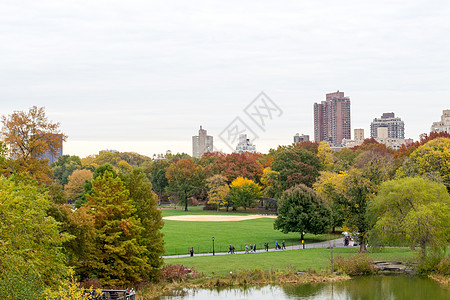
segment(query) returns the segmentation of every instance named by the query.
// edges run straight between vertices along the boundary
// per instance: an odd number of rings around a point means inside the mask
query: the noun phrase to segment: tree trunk
[[[186,199],[185,206],[185,211],[188,211],[188,202]]]
[[[367,252],[366,243],[366,241],[363,235],[360,235],[359,239],[358,239],[360,243],[360,251],[359,251],[360,253]]]
[[[158,203],[159,201],[158,205],[161,206],[161,200],[162,196],[161,193],[162,195],[161,191],[159,194],[158,192]]]

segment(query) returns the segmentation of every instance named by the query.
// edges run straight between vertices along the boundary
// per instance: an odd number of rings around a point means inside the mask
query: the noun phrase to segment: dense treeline
[[[441,257],[449,243],[450,137],[447,133],[425,135],[413,145],[395,151],[369,138],[360,146],[335,152],[326,143],[306,142],[271,149],[268,154],[254,153],[233,154],[207,153],[198,159],[185,154],[168,155],[162,160],[153,160],[137,153],[103,152],[83,158],[64,155],[51,165],[41,156],[50,150],[56,153],[60,141],[67,137],[59,131],[59,124],[48,121],[42,108],[35,107],[26,112],[19,112],[3,117],[2,140],[0,147],[1,216],[0,221],[0,291],[14,293],[20,290],[22,294],[11,294],[18,298],[34,299],[26,294],[33,289],[43,292],[48,287],[55,289],[70,267],[81,282],[105,286],[122,286],[158,279],[164,248],[161,213],[156,207],[163,202],[182,205],[187,211],[189,204],[201,203],[213,209],[245,209],[257,206],[261,196],[278,199],[279,215],[274,226],[284,232],[312,233],[316,234],[339,228],[358,233],[362,252],[369,240],[372,245],[394,242],[407,243],[413,247],[420,246],[422,259],[426,261],[428,248],[435,257]],[[7,286],[22,287],[11,291]]]

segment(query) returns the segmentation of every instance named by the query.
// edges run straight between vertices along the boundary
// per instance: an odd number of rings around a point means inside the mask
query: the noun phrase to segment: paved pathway
[[[338,239],[316,243],[306,244],[305,245],[305,249],[322,248],[327,248],[332,246],[335,247],[344,247],[344,238],[340,238]],[[303,249],[302,245],[300,244],[301,245],[287,246],[285,250],[277,250],[274,248],[269,249],[269,252],[283,251],[292,250],[296,250]],[[163,256],[163,258],[175,258],[188,257],[191,255],[189,254],[186,254],[182,255],[177,255]],[[194,256],[211,256],[214,254],[210,253],[197,253],[199,254],[194,254]],[[226,252],[216,252],[215,255],[231,255]],[[266,251],[263,249],[258,249],[255,253],[261,253]],[[245,254],[245,251],[236,251],[235,254]],[[281,247],[281,242],[280,245]]]

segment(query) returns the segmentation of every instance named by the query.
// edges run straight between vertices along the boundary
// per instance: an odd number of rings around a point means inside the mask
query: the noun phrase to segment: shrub
[[[375,269],[373,265],[373,260],[365,254],[359,253],[353,256],[349,256],[346,260],[342,256],[338,256],[335,260],[334,268],[346,274],[351,276],[362,275],[367,275],[375,273]]]
[[[188,275],[191,276],[197,276],[199,272],[196,272],[194,268],[189,268],[182,265],[169,265],[171,264],[164,266],[161,271],[161,280],[165,281],[169,281],[176,282],[183,281]]]
[[[420,260],[418,265],[417,266],[416,271],[419,273],[424,274],[432,272],[437,270],[440,263],[446,259],[443,252],[435,249],[431,251],[430,251],[426,257],[424,259]],[[445,269],[445,261],[441,267]]]
[[[447,255],[446,257],[442,259],[436,267],[436,271],[441,274],[444,275],[450,275],[450,255]]]

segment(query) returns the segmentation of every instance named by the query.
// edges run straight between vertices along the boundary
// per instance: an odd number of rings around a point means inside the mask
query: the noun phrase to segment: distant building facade
[[[299,133],[296,133],[294,137],[294,143],[297,143],[305,141],[309,141],[310,139],[309,140],[309,135],[303,135],[305,134],[300,135]]]
[[[235,151],[233,152],[241,154],[245,152],[255,153],[256,151],[256,146],[251,143],[246,134],[240,134],[239,137],[239,141]]]
[[[53,134],[52,133],[52,137],[48,138],[53,140],[53,139],[57,141],[57,149],[52,148],[45,152],[40,158],[41,159],[49,159],[48,163],[51,164],[56,161],[59,157],[63,155],[63,135],[61,134]]]
[[[342,143],[343,147],[350,148],[358,146],[362,144],[364,140],[364,129],[354,129],[354,138],[353,140],[349,139],[343,139]]]
[[[391,113],[385,113],[379,118],[375,118],[372,122],[370,127],[371,133],[371,137],[378,139],[378,128],[387,128],[387,137],[397,139],[404,139],[404,122],[399,117],[395,117],[395,115],[392,111]]]
[[[350,104],[350,98],[344,96],[344,92],[338,92],[326,94],[326,100],[319,103],[314,103],[314,138],[316,142],[326,141],[333,146],[338,146],[342,145],[342,139],[351,139],[351,127]]]
[[[431,127],[431,132],[446,132],[450,134],[450,109],[446,110],[443,110],[443,113],[441,117],[441,121],[439,122],[433,122],[432,126]]]
[[[199,158],[205,153],[209,152],[213,152],[213,136],[211,136],[207,135],[207,131],[200,126],[198,136],[194,136],[192,137],[193,157]]]

